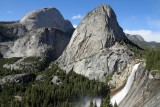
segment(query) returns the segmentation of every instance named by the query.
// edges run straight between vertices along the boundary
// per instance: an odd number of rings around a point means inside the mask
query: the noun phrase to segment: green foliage
[[[160,71],[160,50],[147,49],[146,54],[146,68],[149,70],[156,70]]]
[[[42,58],[36,57],[28,57],[23,60],[25,62],[40,62],[40,59]]]
[[[13,71],[3,68],[3,65],[6,64],[11,64],[15,62],[21,58],[17,57],[14,57],[16,58],[0,58],[0,76],[3,76],[11,74],[16,74],[19,72],[14,70]]]
[[[134,58],[136,59],[140,59],[144,57],[144,54],[145,50],[138,48],[133,45],[129,45],[128,43],[127,47],[133,52],[134,52]]]
[[[108,75],[106,78],[106,79],[105,83],[108,84],[108,82],[112,80],[112,75]]]
[[[45,62],[40,58],[36,57],[30,57],[24,58],[22,64],[19,65],[19,66],[24,68],[24,70],[16,70],[12,69],[11,71],[11,69],[7,69],[3,67],[5,64],[12,64],[19,60],[20,59],[22,58],[19,57],[15,57],[11,58],[0,58],[0,76],[4,76],[13,74],[24,73],[34,73],[36,74],[40,72],[39,69],[41,69],[41,66],[42,68]]]
[[[141,47],[145,48],[149,48],[159,50],[160,48],[160,43],[155,42],[151,42],[139,41],[133,41],[133,42]]]
[[[97,107],[97,104],[95,100],[94,107]]]
[[[23,61],[24,62],[26,63],[21,65],[24,69],[25,68],[30,68],[29,71],[31,71],[35,70],[33,71],[41,69],[44,65],[45,64],[44,60],[43,60],[39,57],[26,57],[28,58],[24,58]],[[27,69],[27,70],[28,70],[28,69]]]
[[[134,52],[135,55],[134,56],[135,59],[145,59],[146,61],[146,69],[150,70],[148,71],[152,70],[156,70],[154,71],[160,73],[160,50],[157,49],[160,49],[158,46],[160,45],[159,43],[149,42],[151,43],[146,42],[142,42],[141,45],[143,48],[144,46],[144,50],[142,50],[130,45],[127,45],[130,50]],[[151,47],[152,46],[154,47]]]
[[[108,92],[108,95],[103,98],[102,99],[100,107],[112,107],[112,104],[110,102],[110,96]]]
[[[94,107],[93,100],[92,98],[90,101],[90,106],[88,107]]]
[[[72,71],[66,74],[65,72],[60,69],[55,65],[53,65],[52,68],[44,70],[44,71],[37,73],[39,74],[43,74],[47,75],[48,78],[44,81],[35,81],[31,82],[33,83],[20,85],[16,84],[6,84],[2,89],[1,87],[0,96],[0,101],[1,107],[75,107],[78,102],[81,101],[86,96],[91,98],[96,97],[102,97],[103,95],[107,95],[109,91],[109,87],[104,83],[99,82],[95,80],[90,80],[87,78],[83,76]],[[62,84],[57,85],[51,82],[51,80],[53,75],[58,77],[62,83]],[[14,96],[17,96],[15,95],[22,96],[22,101],[19,101],[15,100]],[[109,102],[111,101],[107,101],[107,103]]]
[[[133,47],[129,47],[131,48],[129,49],[135,53],[135,58],[141,59],[145,59],[146,61],[146,69],[150,70],[148,71],[154,70],[159,73],[160,71],[160,50],[155,49],[151,48],[146,48],[143,50],[139,50]]]
[[[117,103],[115,101],[114,107],[118,107]]]

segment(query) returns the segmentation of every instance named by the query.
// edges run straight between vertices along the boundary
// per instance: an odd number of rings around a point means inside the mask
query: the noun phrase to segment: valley
[[[58,9],[51,7],[42,8],[28,13],[20,20],[8,22],[6,21],[0,22],[0,107],[158,107],[160,103],[160,56],[159,43],[146,42],[144,38],[139,35],[126,34],[118,23],[116,14],[112,7],[108,5],[102,4],[89,11],[82,19],[79,25],[75,29],[69,20],[64,18]]]

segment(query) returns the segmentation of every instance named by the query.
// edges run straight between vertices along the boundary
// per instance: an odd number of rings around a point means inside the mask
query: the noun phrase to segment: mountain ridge
[[[116,16],[114,12],[109,5],[102,5],[97,7],[88,13],[77,27],[74,32],[70,41],[70,42],[65,50],[55,63],[62,69],[67,71],[68,72],[71,70],[75,71],[75,72],[86,76],[91,79],[98,79],[101,81],[105,81],[106,76],[111,75],[116,71],[120,73],[122,69],[125,69],[126,64],[130,62],[134,53],[129,50],[127,46],[128,44],[133,46],[137,48],[138,46],[131,42],[125,35],[122,29],[119,25],[117,21]]]
[[[155,92],[147,92],[154,90],[159,94],[159,92],[156,88],[157,83],[160,76],[157,72],[149,72],[145,69],[153,68],[159,68],[159,52],[153,52],[153,55],[149,54],[145,56],[146,51],[139,47],[134,40],[128,39],[118,23],[116,15],[113,9],[108,5],[101,5],[88,12],[76,29],[74,29],[71,23],[64,18],[56,8],[45,8],[37,10],[25,15],[20,21],[12,22],[1,22],[0,25],[0,47],[0,72],[1,76],[0,81],[0,95],[2,91],[2,96],[0,96],[1,105],[6,106],[13,104],[17,107],[17,104],[31,106],[35,105],[39,107],[42,106],[51,106],[60,107],[66,106],[85,105],[86,101],[85,100],[89,98],[89,102],[97,98],[102,99],[99,104],[104,104],[111,107],[109,95],[113,95],[121,89],[122,89],[126,82],[128,77],[131,73],[133,66],[138,63],[142,62],[134,78],[133,85],[128,93],[127,97],[123,99],[119,106],[121,107],[128,106],[139,106],[139,103],[133,101],[140,99],[142,94],[144,100],[145,101],[139,100],[145,107],[152,104],[152,101],[159,97],[148,96],[149,95],[155,95]],[[18,103],[17,99],[13,99],[18,92],[21,99]],[[144,58],[151,59],[147,62]],[[154,60],[154,66],[149,66],[151,65]],[[156,84],[149,87],[151,83]],[[148,103],[144,102],[150,99]],[[146,62],[147,67],[145,67],[145,60]],[[147,95],[148,98],[144,99]],[[135,40],[141,40],[139,38]],[[143,94],[140,92],[146,92]],[[131,101],[134,104],[130,104]],[[142,53],[137,53],[142,51]]]

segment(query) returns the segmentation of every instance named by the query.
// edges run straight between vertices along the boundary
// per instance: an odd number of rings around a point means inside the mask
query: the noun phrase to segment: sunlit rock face
[[[59,30],[52,28],[39,28],[31,31],[25,36],[22,38],[17,39],[14,43],[12,47],[10,47],[10,48],[4,56],[5,57],[27,57],[31,56],[42,57],[48,54],[51,52],[53,57],[56,58],[58,58],[62,53],[64,49],[67,45],[70,39],[65,33]]]
[[[127,94],[127,96],[120,102],[119,107],[159,107],[160,103],[160,90],[159,92],[160,86],[160,78],[158,78],[159,74],[154,74],[154,76],[152,75],[152,71],[147,71],[145,67],[145,63],[141,63],[137,70],[136,74],[134,78],[134,82],[133,82],[132,86]],[[155,76],[156,75],[158,76]]]
[[[106,5],[101,5],[88,13],[84,18],[80,24],[75,30],[69,43],[66,49],[60,57],[56,62],[59,66],[61,68],[67,71],[68,73],[71,69],[72,70],[78,73],[86,76],[90,79],[97,79],[101,81],[105,81],[106,77],[107,76],[114,73],[115,72],[120,72],[125,68],[127,64],[130,60],[133,53],[129,50],[125,44],[126,42],[130,42],[126,37],[122,29],[119,25],[117,21],[116,16],[114,12],[110,6]],[[122,44],[120,43],[123,42]]]
[[[29,56],[38,57],[43,57],[41,58],[47,57],[50,61],[51,59],[53,60],[57,59],[62,53],[68,44],[70,40],[72,33],[74,29],[72,25],[69,21],[64,19],[60,12],[55,8],[44,8],[29,13],[24,16],[21,20],[16,22],[16,24],[12,23],[9,25],[13,27],[13,28],[17,26],[18,25],[23,26],[25,30],[25,33],[17,33],[17,35],[19,35],[14,37],[17,37],[13,39],[15,40],[9,40],[9,42],[4,42],[0,43],[0,52],[3,56],[4,57],[8,58],[15,57],[31,57]],[[5,23],[4,26],[6,26]],[[14,34],[15,35],[16,35],[16,33]]]
[[[71,23],[67,20],[65,20],[59,11],[55,8],[42,8],[44,9],[40,9],[29,13],[24,16],[20,21],[21,24],[25,26],[27,26],[25,27],[29,30],[37,28],[46,27],[52,27],[63,30],[65,32],[67,32],[73,29],[73,27]]]
[[[132,69],[132,71],[129,76],[125,85],[123,89],[122,89],[117,93],[113,96],[112,95],[111,102],[114,106],[115,103],[118,104],[121,102],[128,93],[134,81],[134,79],[135,75],[138,70],[138,68],[140,64],[140,63],[136,64],[135,64]]]
[[[142,36],[138,35],[125,34],[129,40],[134,41],[136,41],[145,42],[144,38]]]

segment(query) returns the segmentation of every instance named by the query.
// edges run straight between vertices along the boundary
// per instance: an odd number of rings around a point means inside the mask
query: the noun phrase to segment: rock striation
[[[31,56],[40,57],[44,57],[44,56],[49,54],[53,56],[55,59],[59,57],[62,53],[64,49],[67,45],[70,39],[70,37],[60,30],[53,28],[38,28],[31,31],[25,36],[14,41],[13,46],[10,47],[8,51],[4,54],[4,57],[10,58],[11,57],[27,57]]]
[[[137,73],[136,71],[136,75],[134,79],[134,82],[130,90],[127,95],[122,101],[119,105],[119,107],[159,107],[160,101],[160,90],[159,92],[160,84],[160,78],[157,77],[159,77],[158,75],[160,74],[155,74],[158,76],[153,76],[152,73],[152,71],[149,71],[145,70],[145,62],[143,62],[139,67]]]
[[[47,62],[50,62],[58,58],[62,53],[68,44],[69,42],[74,29],[70,21],[64,19],[60,12],[55,8],[44,8],[29,13],[24,16],[20,21],[12,22],[0,22],[0,33],[0,56],[5,58],[20,57],[40,57],[43,59],[47,60]],[[20,68],[16,66],[15,66],[14,68]]]
[[[117,21],[116,16],[114,12],[110,6],[106,5],[102,5],[98,7],[89,12],[84,18],[81,23],[77,26],[67,47],[63,53],[58,59],[55,63],[62,69],[66,70],[68,72],[71,70],[75,71],[75,72],[86,76],[90,79],[97,79],[101,81],[105,81],[106,77],[106,76],[111,75],[115,72],[122,72],[125,68],[127,64],[131,60],[133,53],[128,49],[126,44],[132,44],[125,35],[122,29],[119,25]]]

